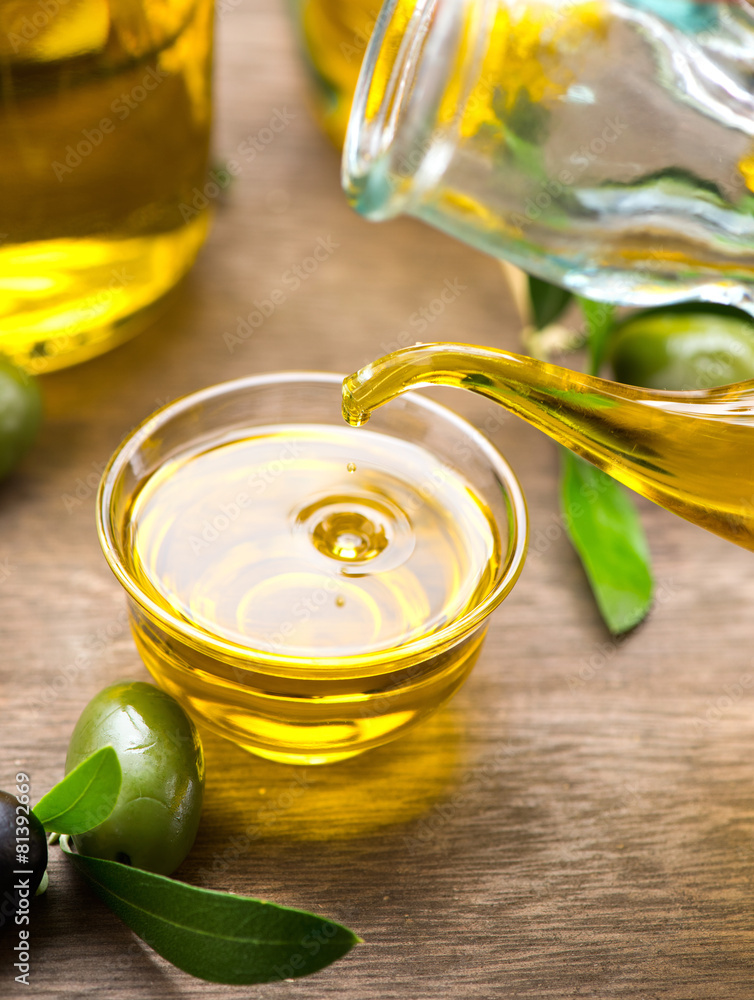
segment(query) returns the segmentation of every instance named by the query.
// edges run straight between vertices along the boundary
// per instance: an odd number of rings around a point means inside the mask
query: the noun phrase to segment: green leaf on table
[[[573,453],[562,448],[561,503],[566,529],[583,565],[602,616],[611,633],[616,635],[626,632],[642,621],[651,606],[653,583],[648,546],[637,510],[628,492],[608,475]]]
[[[105,746],[84,760],[45,795],[32,810],[47,831],[60,834],[77,835],[93,829],[101,824],[110,814],[115,806],[121,788],[122,774],[117,754],[112,746]]]
[[[539,330],[554,322],[561,316],[573,297],[571,292],[537,277],[529,275],[528,278],[532,317],[535,327]]]
[[[62,848],[102,901],[151,947],[178,968],[201,979],[225,984],[254,984],[300,977],[320,970],[345,955],[360,939],[346,927],[310,913],[243,896],[195,887],[161,876],[114,862],[82,856],[72,852],[68,844],[61,840]]]
[[[578,301],[586,322],[588,334],[588,347],[590,362],[590,373],[594,375],[598,374],[604,358],[609,335],[614,325],[615,305],[594,301],[580,297]]]

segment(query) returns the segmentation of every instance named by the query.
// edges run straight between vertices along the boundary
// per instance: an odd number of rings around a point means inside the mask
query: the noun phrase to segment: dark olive
[[[116,750],[122,770],[122,786],[115,808],[106,820],[91,831],[73,838],[76,850],[82,854],[128,864],[160,874],[170,875],[181,863],[193,844],[199,823],[203,797],[204,761],[201,741],[193,723],[173,698],[153,685],[141,682],[121,682],[106,688],[93,698],[84,709],[71,736],[66,762],[66,774],[102,746],[110,745]]]
[[[658,389],[683,390],[700,390],[754,378],[754,321],[740,311],[688,306],[642,313],[623,322],[610,338],[609,357],[615,378],[622,383]]]
[[[23,913],[28,910],[30,901],[40,884],[47,866],[48,851],[45,832],[41,823],[31,810],[10,793],[0,791],[0,928],[16,913]]]
[[[10,362],[7,358],[0,356],[0,479],[5,478],[29,448],[36,436],[41,420],[41,396],[36,380]]]

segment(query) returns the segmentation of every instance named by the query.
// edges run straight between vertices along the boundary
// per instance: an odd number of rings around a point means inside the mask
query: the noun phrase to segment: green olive
[[[141,682],[121,682],[106,688],[93,698],[84,709],[71,736],[66,762],[66,774],[97,750],[109,744],[116,750],[122,770],[122,786],[115,808],[108,818],[93,830],[73,838],[76,850],[82,854],[128,864],[160,874],[170,874],[181,864],[193,844],[198,827],[203,799],[204,761],[200,738],[193,723],[174,699],[153,685]]]
[[[0,479],[4,478],[13,468],[31,445],[35,438],[41,421],[41,395],[36,381],[25,372],[13,364],[6,358],[0,356]]]
[[[658,389],[683,390],[699,390],[754,378],[754,321],[738,310],[690,305],[670,309],[649,311],[630,318],[619,326],[612,336],[609,349],[609,357],[615,378],[622,383]]]

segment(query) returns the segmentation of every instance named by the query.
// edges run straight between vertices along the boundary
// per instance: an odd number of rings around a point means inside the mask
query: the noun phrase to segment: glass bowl
[[[466,679],[478,656],[491,612],[509,593],[521,571],[526,550],[527,516],[522,490],[507,463],[481,434],[450,410],[411,392],[375,413],[367,430],[346,427],[341,418],[341,377],[335,374],[286,372],[246,378],[200,390],[159,409],[122,442],[103,475],[97,503],[98,531],[105,557],[126,592],[131,625],[138,650],[154,678],[202,724],[257,755],[288,763],[321,764],[343,759],[396,738],[442,705]],[[278,548],[278,530],[302,562]]]

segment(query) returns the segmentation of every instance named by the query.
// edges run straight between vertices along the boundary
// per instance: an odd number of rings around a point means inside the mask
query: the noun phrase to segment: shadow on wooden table
[[[235,838],[235,844],[252,843],[359,840],[403,829],[452,794],[470,765],[462,711],[457,703],[443,709],[401,739],[351,759],[326,766],[289,766],[258,758],[210,734],[203,733],[207,758],[207,797],[203,822],[197,847],[218,847],[217,830],[223,830],[226,839]]]

